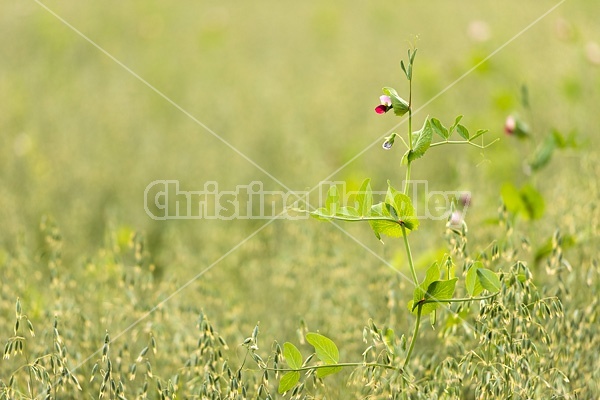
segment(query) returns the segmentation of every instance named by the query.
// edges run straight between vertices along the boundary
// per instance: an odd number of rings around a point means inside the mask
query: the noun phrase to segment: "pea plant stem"
[[[315,370],[323,368],[342,367],[376,367],[393,370],[399,369],[395,366],[390,364],[355,362],[348,362],[344,363],[329,364],[306,366],[295,369],[289,368],[275,368],[269,367],[263,368],[264,370],[280,372],[297,372],[304,371]]]
[[[411,102],[412,94],[412,80],[409,80],[409,95],[408,116],[408,134],[409,144],[409,148],[411,151],[413,147],[412,136],[412,106]]]
[[[419,284],[415,269],[412,255],[406,232],[406,228],[402,224],[402,232],[408,259],[410,269],[415,287],[418,287]],[[421,310],[422,304],[418,305],[417,317],[409,349],[406,358],[404,362],[403,369],[407,365],[410,359],[418,334],[420,323],[421,314]]]
[[[398,220],[391,217],[362,217],[349,216],[331,215],[324,215],[323,218],[335,220],[354,222],[359,221],[386,221],[393,222],[399,224]],[[301,211],[307,212],[304,210],[298,210]]]
[[[487,296],[479,297],[458,298],[446,299],[435,299],[435,298],[424,300],[418,303],[419,305],[423,305],[431,303],[452,303],[467,302],[485,300],[492,298],[498,295],[499,293],[500,292],[496,292]]]
[[[407,255],[409,266],[415,287],[418,287],[419,284],[415,269],[412,255],[406,232],[406,228],[402,224],[402,233]],[[409,151],[413,150],[412,125],[412,75],[409,78],[409,94],[408,117],[408,139]],[[421,306],[419,306],[413,334],[407,355],[403,365],[403,369],[407,365],[409,361],[414,348],[419,329],[421,313]],[[409,186],[411,171],[411,161],[408,159],[406,170],[404,192],[407,197],[409,193]]]
[[[430,144],[431,149],[432,148],[437,146],[454,144],[459,145],[463,145],[465,144],[470,145],[476,147],[480,149],[485,149],[500,140],[501,139],[497,138],[496,139],[489,143],[485,145],[481,145],[473,142],[469,140],[449,140],[441,141],[434,143]]]
[[[411,163],[412,162],[408,161],[406,171],[405,181],[404,192],[405,195],[408,196],[409,185],[411,170]]]
[[[407,355],[403,365],[403,370],[407,366],[410,360],[415,344],[418,335],[420,323],[421,318],[422,304],[419,304],[417,312],[417,317],[415,323],[413,334]]]
[[[413,259],[409,243],[408,241],[406,229],[404,225],[401,225],[402,233],[404,241],[410,268],[411,273],[415,287],[417,287],[419,283],[418,282],[418,277],[417,277],[413,261]]]
[[[408,117],[408,144],[409,150],[413,150],[412,129],[412,76],[409,80],[409,94]],[[404,194],[408,196],[409,185],[411,170],[411,162],[412,161],[408,160],[406,171],[404,191]]]

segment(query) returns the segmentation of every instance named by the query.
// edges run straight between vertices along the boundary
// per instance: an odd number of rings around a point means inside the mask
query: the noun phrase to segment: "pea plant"
[[[483,263],[476,260],[469,263],[465,281],[467,297],[454,297],[458,278],[455,272],[455,266],[451,255],[447,255],[439,262],[433,263],[427,270],[424,278],[420,280],[417,273],[409,239],[410,233],[418,229],[420,222],[411,198],[418,194],[410,191],[411,174],[413,163],[425,156],[429,148],[447,145],[468,145],[483,149],[494,143],[479,143],[487,130],[480,129],[472,133],[461,123],[462,115],[457,116],[448,128],[439,119],[427,117],[419,130],[413,132],[413,70],[417,50],[408,50],[408,61],[401,61],[400,66],[408,83],[408,100],[400,96],[394,88],[384,87],[376,113],[385,114],[391,111],[398,117],[408,116],[408,129],[405,136],[395,133],[385,138],[382,148],[389,151],[396,142],[401,142],[406,149],[400,162],[405,171],[403,191],[396,190],[389,179],[385,199],[376,204],[369,179],[364,180],[352,206],[342,204],[336,185],[330,187],[323,207],[309,212],[313,217],[325,221],[367,222],[379,241],[384,236],[401,239],[407,256],[408,266],[414,287],[413,295],[406,305],[415,318],[413,331],[409,340],[402,336],[399,341],[391,328],[379,329],[372,320],[362,333],[366,342],[370,335],[374,344],[363,353],[364,359],[360,362],[342,363],[339,359],[339,350],[331,339],[319,333],[309,332],[305,334],[305,339],[316,351],[305,360],[295,344],[286,341],[282,347],[276,344],[272,368],[255,353],[258,348],[256,341],[257,330],[245,343],[261,369],[282,374],[277,392],[284,393],[292,391],[292,397],[302,392],[305,382],[301,382],[301,372],[305,371],[316,379],[337,373],[345,367],[360,367],[366,370],[366,374],[380,374],[379,370],[393,370],[399,383],[398,391],[410,383],[406,371],[416,346],[423,317],[429,316],[433,326],[440,306],[449,303],[467,303],[491,299],[499,293],[502,286],[498,274],[484,267]],[[467,226],[462,216],[462,208],[468,207],[470,197],[466,196],[452,203],[447,225],[449,231],[460,238],[466,235]],[[375,352],[373,358],[368,358],[380,344],[384,347],[383,352]],[[279,367],[284,359],[288,368]]]

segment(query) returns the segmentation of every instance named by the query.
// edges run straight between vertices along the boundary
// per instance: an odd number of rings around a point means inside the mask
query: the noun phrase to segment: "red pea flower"
[[[392,103],[390,97],[386,95],[382,95],[381,97],[380,95],[380,102],[381,104],[375,108],[375,112],[378,114],[383,114],[392,109]]]

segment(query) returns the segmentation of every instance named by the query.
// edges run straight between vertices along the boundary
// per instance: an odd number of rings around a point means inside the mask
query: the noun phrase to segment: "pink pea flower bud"
[[[386,95],[382,95],[381,97],[380,95],[380,102],[381,104],[375,108],[375,112],[379,114],[383,114],[390,110],[392,107],[392,103],[390,97]]]
[[[509,115],[506,120],[505,123],[504,127],[505,133],[509,135],[513,135],[517,124],[515,118],[511,115]]]
[[[527,124],[517,117],[513,116],[514,115],[509,115],[506,120],[504,126],[505,133],[510,136],[514,136],[520,139],[525,139],[529,137],[529,128]]]
[[[468,192],[464,192],[463,194],[462,192],[459,198],[459,203],[460,203],[462,207],[466,207],[470,206],[471,202],[471,194]]]

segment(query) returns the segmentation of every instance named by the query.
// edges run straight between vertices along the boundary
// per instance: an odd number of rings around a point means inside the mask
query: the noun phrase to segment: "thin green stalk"
[[[408,259],[411,272],[415,287],[419,286],[418,278],[415,271],[413,259],[409,244],[405,227],[402,225],[402,231]],[[409,94],[408,117],[408,128],[409,150],[410,152],[413,148],[412,125],[412,75],[409,78]],[[421,309],[422,305],[418,305],[417,317],[411,342],[403,367],[404,369],[409,362],[413,351],[419,329],[421,314]],[[410,159],[407,163],[405,182],[404,194],[408,196],[410,176],[411,172],[411,163]]]
[[[449,140],[441,141],[434,143],[430,144],[430,148],[433,147],[449,144],[449,145],[453,144],[460,145],[465,144],[473,146],[482,149],[486,149],[501,139],[497,138],[496,139],[489,143],[485,145],[482,145],[465,140],[463,141],[457,141]]]
[[[412,75],[409,81],[409,85],[408,116],[409,114],[408,121],[409,144],[410,150],[412,150]]]
[[[412,112],[410,104],[409,103],[408,116],[408,132],[409,146],[409,150],[411,150],[413,149],[412,130]]]
[[[408,117],[408,140],[409,150],[413,150],[412,129],[412,79],[409,79],[409,94]],[[407,166],[405,180],[404,194],[408,196],[409,185],[411,170],[411,162],[409,159]]]
[[[476,298],[468,298],[448,299],[438,300],[436,299],[426,300],[418,303],[417,316],[414,329],[413,334],[407,355],[405,361],[403,365],[403,370],[407,366],[410,360],[416,341],[418,335],[421,317],[422,306],[428,303],[440,303],[463,302],[481,300],[487,299],[496,296],[499,292],[487,296]]]
[[[409,243],[407,237],[406,229],[403,225],[401,226],[408,259],[409,261],[409,265],[413,279],[415,287],[419,286],[418,279],[414,266],[413,259]],[[406,359],[402,367],[405,368],[409,361],[415,344],[419,329],[421,314],[422,303],[418,305],[417,317],[414,330],[409,349]]]
[[[413,259],[409,243],[407,237],[406,229],[404,225],[401,225],[402,232],[406,250],[409,263],[409,265],[411,273],[415,287],[419,285],[413,261]]]
[[[405,182],[404,193],[407,197],[408,196],[408,192],[410,179],[411,171],[411,161],[408,161],[406,171]]]
[[[431,303],[452,303],[467,302],[484,300],[492,298],[498,295],[500,292],[495,293],[481,297],[458,298],[444,299],[436,299],[434,298],[420,301],[418,304],[420,306]],[[414,306],[413,309],[414,311]]]
[[[302,371],[315,370],[323,368],[340,367],[378,367],[393,370],[397,370],[396,366],[388,364],[373,363],[355,362],[349,362],[347,363],[325,364],[320,365],[304,366],[296,369],[288,368],[274,368],[268,367],[264,368],[264,370],[280,372],[287,372]]]
[[[366,216],[362,217],[347,216],[333,215],[322,215],[321,217],[323,218],[350,222],[367,221],[386,221],[390,222],[399,223],[397,219],[390,217],[380,216],[382,217],[370,217]],[[305,210],[301,210],[299,211],[308,212]]]
[[[407,366],[410,360],[419,331],[420,322],[421,318],[422,304],[419,304],[417,312],[417,317],[410,346],[405,360],[403,366],[403,370]]]

